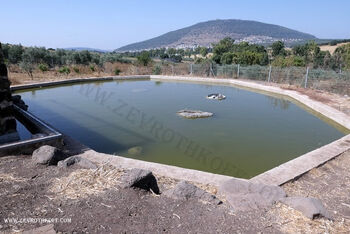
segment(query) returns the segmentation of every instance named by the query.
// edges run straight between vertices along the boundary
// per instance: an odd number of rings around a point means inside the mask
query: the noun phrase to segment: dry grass
[[[26,178],[14,177],[14,176],[10,174],[0,173],[0,182],[24,182],[28,180]]]
[[[349,43],[339,43],[339,44],[331,46],[332,45],[324,45],[320,46],[321,51],[328,51],[332,54],[335,52],[336,48],[337,48],[343,45],[347,44]]]
[[[332,221],[327,219],[321,218],[316,219],[312,220],[306,217],[300,212],[283,204],[279,203],[267,212],[269,216],[275,217],[275,221],[270,225],[277,226],[281,229],[282,232],[287,233],[345,233],[349,233],[350,228],[350,224],[349,220],[343,219],[339,221]]]
[[[86,197],[90,195],[98,194],[103,192],[107,189],[111,189],[112,188],[117,189],[116,187],[119,182],[118,180],[125,171],[108,165],[104,165],[94,170],[90,169],[79,169],[72,172],[69,176],[60,178],[56,178],[53,182],[51,186],[50,191],[56,194],[57,198],[63,198],[78,199]]]
[[[290,85],[281,85],[282,90],[283,89],[296,91],[307,96],[312,99],[323,103],[328,104],[332,103],[332,101],[326,94],[321,91],[310,89],[305,89],[303,88]]]

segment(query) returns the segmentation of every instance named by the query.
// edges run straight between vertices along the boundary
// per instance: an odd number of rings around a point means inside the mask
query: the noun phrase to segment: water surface
[[[232,87],[186,83],[145,81],[113,81],[68,85],[21,92],[22,97],[29,106],[29,111],[59,130],[97,151],[138,159],[233,176],[249,178],[344,136],[344,133],[316,117],[290,101]],[[190,120],[175,115],[177,111],[186,108],[213,112],[214,116],[210,118]],[[211,93],[221,93],[228,97],[224,101],[208,100],[204,97]]]

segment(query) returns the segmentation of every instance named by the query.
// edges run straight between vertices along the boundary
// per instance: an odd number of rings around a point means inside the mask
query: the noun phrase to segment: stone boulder
[[[26,111],[28,110],[28,105],[26,105],[24,101],[22,99],[20,95],[13,95],[12,98],[13,103],[19,107],[20,108]]]
[[[183,200],[195,199],[199,200],[213,204],[218,205],[222,203],[217,197],[201,189],[196,186],[185,181],[181,181],[173,188],[164,192],[163,195],[174,199]]]
[[[155,177],[152,173],[152,172],[148,170],[138,169],[134,169],[128,170],[121,178],[121,187],[124,188],[138,188],[149,191],[152,190],[152,191],[157,194],[161,194]]]
[[[278,186],[268,185],[256,183],[249,182],[248,180],[234,179],[230,179],[222,184],[219,188],[219,192],[225,195],[227,202],[232,206],[234,210],[245,211],[268,208],[278,201],[286,196],[286,194],[282,188]]]
[[[71,166],[76,166],[80,168],[87,169],[96,169],[98,168],[96,164],[95,164],[89,160],[85,158],[83,158],[79,156],[73,156],[58,162],[57,166],[61,168],[67,168]]]
[[[209,112],[206,112],[198,110],[181,110],[177,112],[177,116],[178,115],[182,117],[190,119],[201,118],[205,118],[213,116],[213,113]]]
[[[55,147],[47,145],[43,146],[42,146],[34,151],[32,155],[32,159],[36,164],[49,165],[57,165],[58,162],[67,158],[67,155],[65,154],[59,149]]]
[[[319,199],[307,197],[287,197],[282,199],[279,201],[301,212],[307,217],[311,219],[313,219],[317,217],[324,217],[328,219],[332,219],[331,214],[328,212]]]

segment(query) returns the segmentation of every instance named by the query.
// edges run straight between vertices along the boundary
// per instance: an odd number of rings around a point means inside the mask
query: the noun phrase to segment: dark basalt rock
[[[136,168],[128,171],[122,176],[121,181],[122,182],[121,187],[124,188],[138,188],[149,191],[152,190],[154,193],[159,194],[160,192],[156,179],[150,170],[136,169]]]
[[[7,68],[4,62],[4,57],[2,52],[1,43],[0,44],[0,114],[0,144],[14,141],[19,140],[19,136],[16,129],[16,121],[14,117],[14,113],[12,97],[10,87],[10,83],[8,79],[8,73]]]

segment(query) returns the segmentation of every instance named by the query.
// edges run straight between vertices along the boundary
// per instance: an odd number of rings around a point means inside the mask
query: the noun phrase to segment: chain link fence
[[[192,64],[183,63],[179,64],[173,64],[161,65],[161,74],[168,75],[192,76],[237,79],[246,79],[267,82],[292,85],[297,87],[317,89],[339,94],[344,95],[350,95],[350,71],[340,71],[338,72],[331,70],[314,69],[302,67],[288,67],[284,68],[268,66],[261,66],[257,65],[249,66],[242,66],[237,64],[227,65],[221,65],[208,63],[200,64]]]

